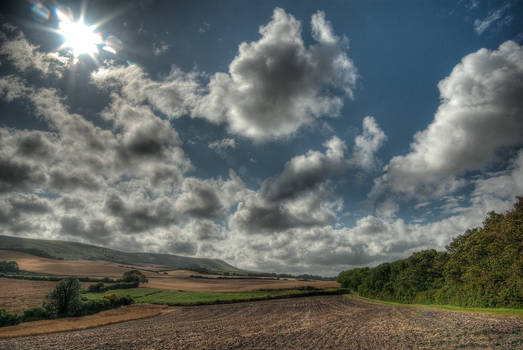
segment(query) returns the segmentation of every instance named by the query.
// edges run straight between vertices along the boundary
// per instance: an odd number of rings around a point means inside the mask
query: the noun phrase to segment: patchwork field
[[[226,278],[216,275],[204,275],[191,271],[180,270],[162,271],[166,267],[156,266],[138,266],[125,265],[104,261],[78,260],[57,260],[38,257],[33,255],[14,251],[0,250],[0,260],[15,260],[19,265],[20,269],[38,273],[71,276],[93,277],[97,278],[108,277],[116,279],[121,277],[125,272],[136,268],[142,271],[149,279],[148,287],[174,290],[223,292],[240,291],[248,291],[260,289],[293,288],[305,286],[311,286],[319,288],[339,287],[338,283],[334,281],[299,281],[294,279],[282,280],[255,278]],[[207,278],[193,278],[189,276],[203,276]]]
[[[515,349],[523,347],[523,319],[462,312],[454,312],[412,307],[377,304],[341,296],[323,296],[292,299],[274,300],[233,304],[190,307],[180,307],[174,312],[144,319],[84,330],[29,337],[0,340],[0,348],[14,349],[205,349],[424,349]]]
[[[0,308],[3,308],[11,312],[19,313],[30,307],[37,306],[41,304],[45,299],[46,295],[50,293],[55,287],[58,282],[22,280],[5,278],[0,278]],[[82,288],[85,288],[91,283],[81,282]]]

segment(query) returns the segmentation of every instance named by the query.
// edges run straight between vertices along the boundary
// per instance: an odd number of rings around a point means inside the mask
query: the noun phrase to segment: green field
[[[334,288],[324,289],[293,289],[263,290],[243,292],[204,292],[182,291],[166,290],[142,287],[129,289],[111,290],[104,293],[85,293],[81,295],[91,300],[100,299],[105,295],[114,293],[118,296],[124,296],[129,295],[138,303],[142,303],[161,304],[175,306],[181,306],[226,303],[230,303],[246,301],[285,298],[318,295],[341,294],[346,291]]]

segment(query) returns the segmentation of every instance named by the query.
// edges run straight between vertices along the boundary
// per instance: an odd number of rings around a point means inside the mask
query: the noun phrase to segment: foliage
[[[523,197],[519,197],[513,209],[504,214],[489,213],[482,227],[469,230],[454,239],[447,247],[447,252],[437,252],[433,250],[427,250],[416,253],[406,259],[379,265],[373,268],[359,268],[341,272],[337,279],[343,286],[366,297],[406,303],[429,303],[455,305],[466,307],[510,307],[523,308]]]
[[[0,309],[0,327],[15,325],[19,323],[21,321],[19,316],[13,313],[8,312],[4,309]]]
[[[148,280],[144,274],[140,271],[135,269],[128,271],[123,274],[122,281],[129,283],[146,283],[149,281]]]
[[[88,293],[102,293],[110,290],[119,289],[127,289],[136,288],[139,286],[139,282],[133,281],[135,282],[123,283],[117,283],[110,285],[107,286],[100,282],[89,286],[87,290]]]
[[[79,315],[81,311],[80,290],[80,284],[77,278],[68,277],[68,278],[61,280],[50,294],[48,297],[52,300],[54,304],[59,315],[75,316]]]
[[[39,320],[44,319],[48,319],[53,318],[54,314],[54,310],[49,310],[45,308],[42,306],[37,306],[24,310],[24,311],[22,315],[22,322],[27,322]]]
[[[19,267],[17,262],[15,261],[0,261],[0,272],[5,273],[11,273],[15,272],[15,273],[19,271]]]

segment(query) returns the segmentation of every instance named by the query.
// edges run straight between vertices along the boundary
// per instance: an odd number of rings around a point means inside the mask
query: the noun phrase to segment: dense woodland
[[[434,250],[427,250],[415,253],[409,258],[379,265],[373,268],[358,268],[341,272],[337,279],[343,286],[356,292],[361,296],[405,303],[444,304],[468,307],[523,307],[523,197],[519,197],[513,209],[504,214],[489,213],[482,227],[471,229],[454,239],[447,247],[447,252],[438,252]]]

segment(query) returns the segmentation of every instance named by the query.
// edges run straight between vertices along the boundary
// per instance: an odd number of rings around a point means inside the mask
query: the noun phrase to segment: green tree
[[[19,266],[16,261],[0,261],[0,272],[8,273],[13,272],[18,272],[19,270]]]
[[[131,283],[138,283],[136,284],[142,283],[146,283],[149,281],[148,280],[144,274],[141,271],[134,269],[124,273],[122,279],[124,282]]]
[[[80,314],[81,310],[80,289],[80,285],[79,280],[75,278],[70,277],[60,281],[55,288],[48,297],[51,299],[56,309],[56,312],[60,315],[75,316]]]

